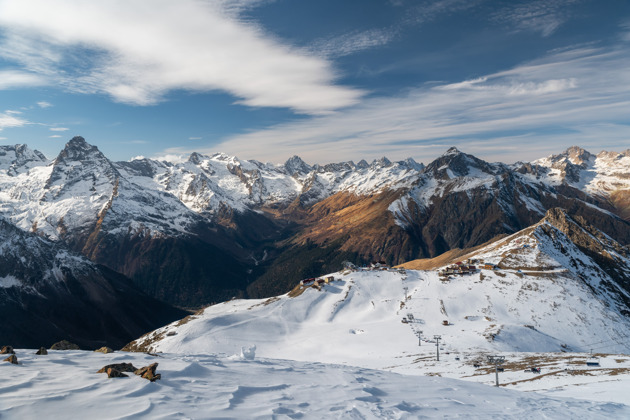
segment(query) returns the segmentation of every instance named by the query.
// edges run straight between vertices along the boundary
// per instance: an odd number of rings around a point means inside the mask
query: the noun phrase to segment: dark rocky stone
[[[106,372],[108,376],[108,378],[127,377],[129,376],[116,369],[109,367]]]
[[[80,350],[79,346],[66,340],[62,340],[52,345],[50,349],[53,350]]]
[[[109,369],[113,369],[118,371],[121,372],[136,372],[138,369],[134,367],[131,363],[119,363],[115,364],[111,364],[107,365],[100,369],[97,373],[107,373]]]
[[[18,360],[16,355],[15,354],[11,354],[10,356],[2,360],[9,362],[13,364],[18,364]]]
[[[153,364],[146,366],[135,371],[134,373],[152,382],[161,379],[161,374],[156,374],[156,369],[158,365],[158,363],[153,363]]]
[[[0,349],[0,354],[13,354],[15,353],[12,346],[3,346],[1,350]]]
[[[48,353],[46,348],[42,347],[40,347],[40,349],[34,354],[39,355],[47,355]]]

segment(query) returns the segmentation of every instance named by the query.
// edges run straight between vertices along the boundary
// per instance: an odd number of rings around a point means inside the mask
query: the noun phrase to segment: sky
[[[411,157],[426,164],[452,146],[489,161],[515,162],[533,160],[578,145],[594,153],[604,150],[620,152],[630,148],[630,0],[107,0],[0,0],[0,145],[26,144],[53,159],[69,139],[79,134],[113,160],[128,160],[136,156],[175,159],[194,151],[206,154],[221,153],[278,164],[295,154],[312,164],[386,157],[395,160]]]

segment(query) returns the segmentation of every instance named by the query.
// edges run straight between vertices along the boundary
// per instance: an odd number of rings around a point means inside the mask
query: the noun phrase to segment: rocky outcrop
[[[66,340],[62,340],[58,342],[53,344],[50,348],[52,350],[80,350],[79,346]]]
[[[156,369],[158,365],[158,363],[153,363],[153,364],[146,366],[135,371],[134,373],[152,382],[161,379],[161,374],[156,373]]]
[[[15,352],[12,346],[3,346],[0,350],[0,354],[15,354]]]
[[[104,346],[102,347],[93,351],[98,352],[106,354],[114,352],[111,348]]]
[[[132,365],[134,364],[128,363],[117,363],[115,364],[110,364],[103,367],[99,370],[98,369],[97,373],[106,373],[110,370],[121,372],[134,372],[138,370]]]
[[[34,354],[39,355],[48,355],[48,352],[46,348],[44,347],[40,347],[40,349]]]
[[[12,364],[18,364],[18,360],[16,355],[15,354],[11,354],[10,356],[2,360],[5,361],[6,361]]]

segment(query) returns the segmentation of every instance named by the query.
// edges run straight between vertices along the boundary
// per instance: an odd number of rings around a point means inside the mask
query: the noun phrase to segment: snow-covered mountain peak
[[[32,167],[44,165],[48,163],[48,159],[39,151],[30,149],[27,145],[23,144],[0,146],[0,170],[11,176],[16,176],[17,174],[25,172]]]
[[[414,170],[420,172],[425,169],[425,165],[423,163],[419,163],[412,158],[410,156],[403,161],[399,162],[405,165]]]
[[[287,173],[292,176],[298,175],[302,175],[306,174],[312,170],[312,167],[307,164],[298,156],[294,155],[287,160],[284,164],[284,167]]]
[[[388,167],[392,165],[392,163],[388,158],[383,156],[379,160],[375,159],[370,166],[372,168],[384,168]]]
[[[549,184],[566,184],[592,195],[598,195],[612,198],[612,201],[621,204],[622,210],[626,206],[624,203],[630,187],[630,152],[626,151],[621,153],[615,152],[603,151],[596,155],[590,153],[578,147],[574,146],[562,153],[533,161],[532,164],[543,169],[534,168],[537,177]]]
[[[447,150],[447,151],[442,154],[442,156],[455,155],[457,155],[461,153],[461,152],[458,148],[453,146],[448,149]]]
[[[467,154],[460,151],[456,147],[451,147],[448,151],[429,164],[425,169],[425,173],[431,173],[437,179],[445,180],[468,176],[477,177],[495,173],[496,171],[492,165],[472,155]]]
[[[562,155],[566,155],[567,159],[572,163],[576,165],[583,165],[588,163],[594,156],[589,152],[577,146],[572,146],[567,149]]]

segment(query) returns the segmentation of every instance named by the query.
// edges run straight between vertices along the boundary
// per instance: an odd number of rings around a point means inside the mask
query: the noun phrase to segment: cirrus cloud
[[[630,99],[630,57],[622,45],[615,48],[578,48],[553,53],[545,57],[510,69],[471,80],[448,84],[430,84],[410,90],[401,96],[368,98],[359,105],[328,115],[281,124],[270,128],[227,138],[214,148],[243,157],[272,160],[285,159],[294,153],[313,162],[327,162],[333,149],[338,159],[376,158],[385,154],[396,159],[412,156],[423,158],[437,156],[449,146],[457,145],[472,153],[501,160],[535,159],[547,152],[558,152],[558,148],[576,144],[599,151],[602,146],[625,150],[630,139],[628,134]],[[279,151],[286,151],[285,155],[279,155]]]

